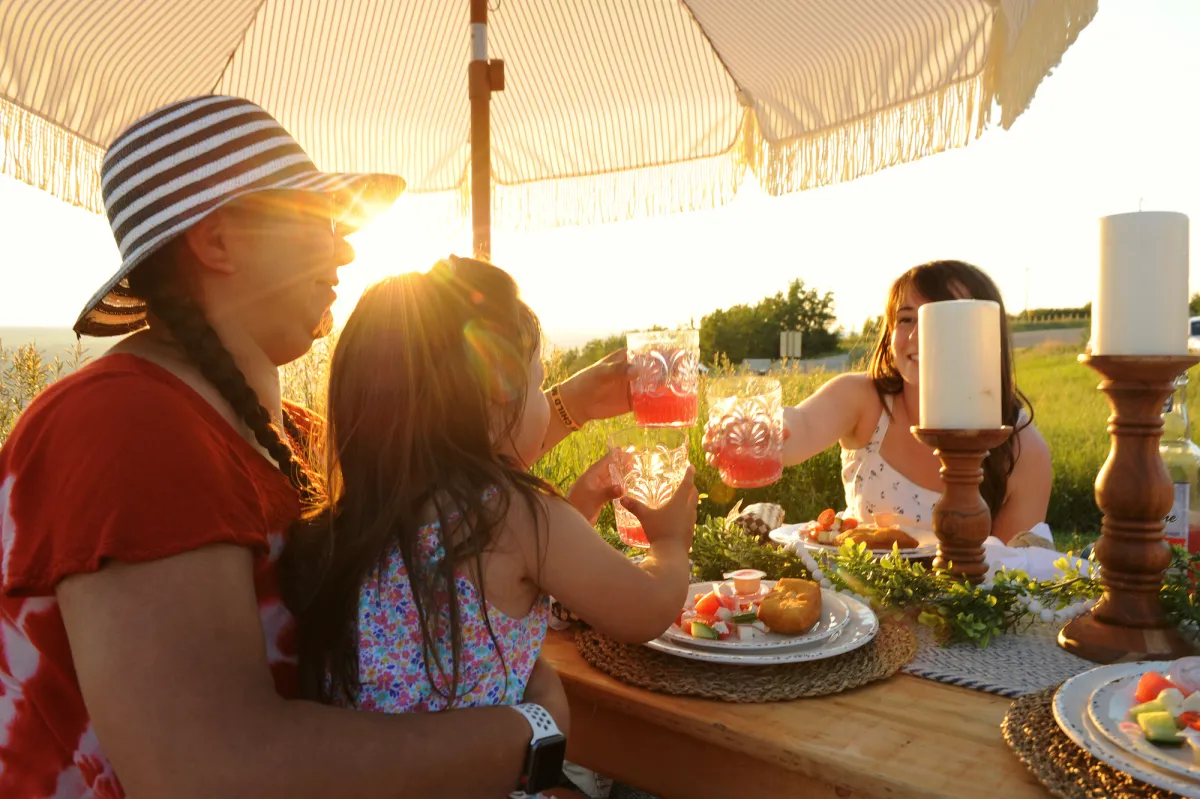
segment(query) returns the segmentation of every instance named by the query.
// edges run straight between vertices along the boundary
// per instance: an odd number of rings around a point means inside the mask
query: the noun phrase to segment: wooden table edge
[[[716,709],[734,718],[761,716],[764,709],[793,703],[732,705],[740,710],[729,713],[730,703],[694,697],[673,696],[646,691],[612,678],[587,664],[573,644],[573,632],[550,631],[544,651],[549,661],[558,669],[575,712],[590,706],[594,712],[616,713],[706,745],[714,751],[741,753],[761,763],[828,787],[810,795],[884,797],[891,799],[956,799],[983,794],[932,786],[904,778],[904,772],[888,773],[880,769],[880,761],[856,757],[830,747],[799,749],[784,741],[751,740],[738,727],[711,717],[705,710]],[[999,747],[990,764],[1004,773],[1004,794],[1041,799],[1049,794],[1009,750],[999,732],[999,723],[1012,700],[1002,697],[899,673],[887,679],[842,694],[794,701],[831,712],[839,708],[858,715],[863,712],[856,706],[869,701],[873,692],[898,691],[938,697],[942,703],[970,705],[991,718],[986,741],[975,742],[990,751]],[[740,719],[741,728],[751,722]],[[669,703],[672,711],[662,708]]]

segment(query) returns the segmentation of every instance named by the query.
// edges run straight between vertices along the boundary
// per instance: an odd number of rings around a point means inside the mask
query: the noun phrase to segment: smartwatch
[[[559,729],[550,714],[542,706],[532,703],[523,703],[511,707],[525,717],[532,729],[533,735],[525,760],[517,790],[510,796],[531,795],[558,786],[561,777],[566,748],[566,738]]]

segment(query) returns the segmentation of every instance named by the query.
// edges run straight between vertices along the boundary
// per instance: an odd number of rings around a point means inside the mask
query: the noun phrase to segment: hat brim
[[[376,173],[332,173],[314,172],[266,184],[259,184],[240,192],[231,193],[205,213],[182,221],[178,226],[165,231],[125,258],[117,271],[88,301],[73,327],[75,333],[80,336],[107,337],[127,334],[146,326],[147,311],[145,302],[131,294],[128,285],[128,276],[139,264],[165,244],[219,208],[240,197],[266,191],[302,191],[333,195],[344,205],[338,229],[345,234],[353,232],[368,224],[373,216],[393,203],[405,189],[405,181],[398,176]]]

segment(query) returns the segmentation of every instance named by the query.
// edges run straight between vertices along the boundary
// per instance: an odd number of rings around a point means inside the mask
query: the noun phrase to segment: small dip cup
[[[724,579],[732,579],[736,595],[754,595],[760,591],[762,578],[766,576],[765,572],[752,569],[742,569],[724,574]]]

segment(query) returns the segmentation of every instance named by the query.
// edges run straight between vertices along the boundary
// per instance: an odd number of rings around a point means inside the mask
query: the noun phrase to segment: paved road
[[[806,372],[824,370],[822,371],[839,372],[846,371],[849,367],[849,357],[847,353],[823,358],[806,359],[795,362],[798,371]]]
[[[1025,331],[1014,333],[1012,337],[1014,347],[1019,349],[1033,347],[1048,343],[1070,345],[1074,345],[1082,350],[1086,328],[1074,328]],[[826,371],[831,372],[842,372],[850,369],[850,358],[846,353],[823,358],[805,359],[790,362],[791,368],[801,372]],[[778,367],[778,362],[769,362],[765,359],[755,365],[761,364],[760,368],[767,369],[771,366]]]

